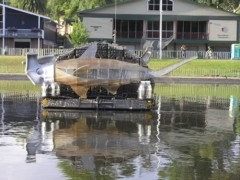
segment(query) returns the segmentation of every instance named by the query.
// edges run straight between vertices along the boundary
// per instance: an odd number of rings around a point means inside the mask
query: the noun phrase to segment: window
[[[159,21],[148,21],[147,30],[147,38],[159,38]],[[173,34],[173,22],[167,21],[163,21],[162,24],[162,38],[168,38],[172,36]]]
[[[159,10],[160,0],[149,0],[148,2],[148,6],[149,10]]]
[[[171,0],[162,0],[162,10],[165,11],[172,11],[173,9],[173,1]]]
[[[117,37],[120,38],[142,38],[143,34],[142,32],[143,30],[143,21],[127,20],[117,20],[116,26],[117,32]]]
[[[207,27],[207,22],[205,21],[178,21],[177,26],[177,39],[206,39],[207,37],[206,29]]]
[[[148,21],[147,37],[150,38],[158,38],[159,36],[159,21]]]
[[[148,10],[153,11],[159,11],[160,7],[159,9],[160,5],[160,0],[149,0],[148,3]],[[171,0],[162,0],[162,10],[165,11],[172,11],[173,9],[173,1]]]
[[[173,34],[173,22],[168,21],[164,21],[162,24],[162,38],[168,38],[172,36]]]

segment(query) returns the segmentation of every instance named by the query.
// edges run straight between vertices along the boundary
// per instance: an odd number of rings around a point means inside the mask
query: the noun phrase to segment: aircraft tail
[[[53,82],[54,80],[54,65],[53,56],[47,56],[43,58],[40,58],[39,62],[36,54],[27,54],[27,58],[26,62],[25,73],[34,85],[38,84],[42,84],[44,82]]]
[[[96,57],[97,47],[98,49],[97,44],[98,46],[97,42],[95,42],[91,44],[87,49],[80,57],[81,58],[95,58]]]
[[[172,71],[185,64],[192,61],[193,60],[198,58],[199,57],[195,56],[188,59],[184,60],[183,60],[180,62],[172,65],[166,68],[162,69],[158,71],[155,71],[151,72],[152,77],[160,77],[167,74]]]
[[[140,62],[143,66],[147,66],[147,62],[148,63],[150,59],[152,54],[153,48],[152,46],[149,46],[141,57],[140,60]]]
[[[40,84],[41,82],[41,78],[39,78],[39,76],[37,72],[38,68],[39,70],[40,65],[37,60],[37,55],[35,54],[27,54],[26,66],[25,67],[25,72],[27,76],[35,86],[35,84]]]

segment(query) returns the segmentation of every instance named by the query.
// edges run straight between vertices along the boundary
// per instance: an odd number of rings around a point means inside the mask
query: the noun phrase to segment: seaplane
[[[141,57],[137,58],[131,54],[130,56],[134,61],[125,60],[123,56],[114,59],[110,58],[103,58],[99,57],[99,42],[93,42],[81,50],[82,53],[75,53],[75,55],[62,55],[57,57],[53,55],[46,56],[38,58],[36,54],[27,54],[25,72],[27,76],[35,86],[36,85],[41,84],[45,97],[50,88],[50,96],[59,96],[61,93],[60,85],[65,85],[69,87],[81,98],[87,98],[87,93],[91,88],[100,87],[105,89],[110,93],[114,95],[121,86],[132,84],[139,84],[139,88],[144,86],[140,82],[149,82],[170,72],[186,63],[187,63],[197,58],[195,57],[183,60],[178,63],[158,71],[151,70],[147,65],[151,57],[153,50],[151,46],[147,47]],[[121,46],[113,45],[110,46],[114,48],[124,50]]]

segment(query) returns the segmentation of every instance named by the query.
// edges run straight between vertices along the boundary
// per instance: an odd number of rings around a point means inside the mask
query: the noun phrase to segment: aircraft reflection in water
[[[81,153],[93,152],[91,156],[97,156],[97,152],[112,154],[119,157],[118,153],[126,159],[130,155],[136,157],[143,151],[153,152],[157,151],[151,145],[159,143],[161,138],[161,150],[168,149],[173,150],[167,147],[167,145],[176,146],[189,140],[189,144],[199,142],[203,142],[207,139],[212,141],[226,138],[223,132],[232,132],[233,123],[239,124],[236,118],[239,106],[234,103],[230,104],[227,99],[222,111],[218,109],[217,99],[211,102],[206,98],[198,100],[189,98],[175,99],[161,97],[158,105],[159,107],[158,112],[146,111],[137,112],[101,111],[78,112],[70,111],[43,111],[41,118],[35,121],[35,125],[30,132],[27,140],[28,162],[34,162],[37,154],[58,152],[56,153],[68,157],[68,152],[72,151],[75,156],[81,156]],[[183,134],[183,140],[174,138],[180,132],[172,131],[170,127],[174,127],[182,129],[194,127],[200,128],[207,133],[202,134],[197,131],[189,139],[188,134]],[[14,109],[20,112],[25,111],[26,106],[16,105],[4,100],[2,103],[3,114],[12,114]],[[2,126],[7,127],[8,122],[2,116]],[[225,110],[229,108],[230,117],[233,117],[234,121],[228,121],[229,117]],[[130,151],[125,154],[121,153],[124,148]],[[74,151],[77,149],[85,150],[84,152]],[[37,114],[34,107],[32,114]],[[235,131],[240,132],[238,127]],[[201,138],[199,138],[198,134],[201,134]],[[174,152],[174,154],[179,154],[179,152]],[[210,117],[216,117],[216,120]],[[102,142],[100,147],[99,142]],[[32,107],[34,105],[28,104]],[[222,103],[222,100],[218,102]]]
[[[26,156],[28,153],[27,162],[37,162],[43,158],[42,154],[50,161],[57,158],[60,167],[64,173],[68,170],[61,166],[63,161],[69,163],[75,174],[79,173],[84,174],[87,172],[97,177],[101,173],[113,179],[116,177],[126,177],[122,171],[131,170],[129,177],[140,176],[144,173],[148,173],[147,177],[154,173],[159,175],[159,172],[165,172],[172,169],[186,167],[190,170],[192,174],[199,173],[205,168],[209,173],[205,179],[213,178],[213,172],[218,172],[225,169],[229,174],[232,174],[232,170],[239,166],[240,154],[240,149],[239,145],[240,139],[239,99],[232,97],[230,100],[226,98],[206,97],[201,98],[193,97],[171,98],[163,97],[159,98],[158,105],[158,113],[149,111],[147,112],[135,112],[91,111],[87,113],[79,111],[64,111],[60,112],[48,111],[43,111],[39,120],[36,110],[36,101],[18,101],[10,99],[5,96],[1,96],[1,130],[2,135],[0,138],[3,146],[10,145],[7,137],[14,137],[22,148],[26,146],[27,152],[21,155]],[[239,175],[239,170],[233,172]],[[29,135],[26,142],[26,134],[30,134]],[[160,179],[158,178],[148,178],[151,179]],[[72,175],[66,175],[68,178]]]
[[[33,122],[35,123],[34,127],[29,130],[29,134],[28,134],[26,147],[27,153],[26,162],[29,163],[33,163],[37,161],[37,159],[36,155],[39,154],[52,154],[53,152],[54,147],[53,142],[53,130],[56,128],[52,127],[55,125],[52,123],[47,123],[43,122],[39,119],[38,119]]]
[[[137,174],[141,171],[147,173],[158,172],[173,165],[176,162],[194,169],[195,167],[194,163],[197,157],[193,156],[194,153],[199,153],[201,146],[209,146],[213,147],[229,140],[233,134],[233,122],[229,114],[232,109],[237,110],[231,106],[228,99],[224,103],[222,99],[194,98],[189,98],[185,97],[180,99],[161,97],[158,101],[158,111],[142,111],[138,112],[132,111],[70,111],[44,110],[41,114],[41,123],[38,124],[40,128],[34,128],[40,132],[35,134],[40,140],[33,139],[28,141],[27,146],[27,150],[33,146],[31,154],[27,161],[34,162],[37,160],[37,154],[46,153],[53,154],[71,164],[71,169],[76,169],[76,173],[80,171],[84,173],[98,173],[106,168],[110,168],[109,173],[105,171],[103,172],[106,176],[113,177],[125,177],[122,173],[126,165],[132,164],[131,174]],[[216,158],[217,162],[220,155],[225,161],[219,161],[221,167],[228,168],[224,162],[228,162],[229,166],[233,167],[235,162],[239,161],[239,135],[231,145],[231,149],[228,147],[221,149],[216,148],[218,156],[213,159],[208,159],[211,170],[217,167],[210,166]],[[231,153],[231,160],[226,154]],[[189,152],[190,148],[193,153]],[[62,168],[66,167],[59,165]]]
[[[42,119],[44,123],[54,123],[53,135],[54,149],[57,155],[61,157],[78,159],[79,163],[82,162],[81,166],[86,170],[92,170],[108,163],[119,163],[140,156],[144,157],[151,167],[158,167],[160,163],[170,162],[173,158],[186,161],[187,157],[171,148],[167,144],[171,143],[168,134],[160,134],[161,129],[160,124],[164,126],[171,124],[175,126],[190,127],[194,126],[199,127],[206,127],[205,116],[205,112],[207,106],[200,104],[195,112],[190,111],[191,103],[186,102],[183,109],[182,105],[174,101],[162,102],[161,105],[162,109],[159,115],[157,112],[149,111],[136,112],[108,111],[64,111],[44,110],[42,114]],[[154,165],[150,163],[148,157],[155,158]]]

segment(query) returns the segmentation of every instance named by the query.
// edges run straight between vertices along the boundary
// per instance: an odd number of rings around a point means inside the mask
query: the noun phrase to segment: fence
[[[213,52],[211,56],[209,57],[206,51],[186,51],[186,57],[190,57],[197,56],[199,60],[200,59],[230,59],[231,57],[231,53],[229,52]],[[178,58],[178,59],[182,58],[182,53],[183,52],[179,51],[163,50],[162,53],[162,58],[165,59],[173,59]],[[153,58],[159,58],[160,56],[160,52],[158,51],[154,51],[152,57]]]
[[[67,52],[71,50],[72,49],[64,49],[48,48],[41,49],[33,48],[30,49],[26,48],[10,48],[6,49],[1,49],[2,54],[12,56],[26,56],[27,53],[32,53],[40,55],[38,56],[55,55],[59,55]]]
[[[240,70],[236,68],[233,68],[219,69],[216,67],[211,68],[213,69],[207,69],[201,68],[195,67],[197,68],[189,69],[182,69],[180,68],[176,70],[169,73],[168,75],[171,76],[179,76],[179,73],[181,76],[190,77],[210,77],[214,78],[223,77],[231,77],[240,78]]]
[[[58,55],[63,54],[71,50],[72,49],[57,49],[53,48],[39,49],[35,48],[37,49],[30,48],[32,49],[23,48],[25,49],[19,48],[9,48],[7,49],[0,49],[3,53],[4,55],[17,56],[26,56],[27,53],[34,53],[40,55],[38,56],[53,55]],[[186,51],[186,57],[190,57],[195,56],[197,55],[199,59],[230,59],[231,57],[231,53],[229,52],[213,52],[211,56],[212,57],[208,57],[206,51]],[[182,58],[181,51],[167,50],[163,50],[162,53],[162,58],[165,59],[169,59]],[[158,51],[153,51],[152,56],[152,58],[154,58],[158,59],[160,56],[160,52]],[[132,52],[136,54],[136,55],[140,57],[143,53],[143,51],[141,50],[137,50]]]
[[[3,99],[6,101],[21,101],[19,102],[26,101],[39,101],[39,100],[41,96],[41,94],[39,93],[28,93],[12,92],[8,93],[4,92],[6,93],[0,93],[0,97],[3,101]]]

